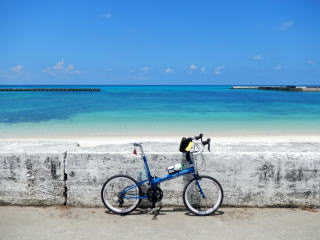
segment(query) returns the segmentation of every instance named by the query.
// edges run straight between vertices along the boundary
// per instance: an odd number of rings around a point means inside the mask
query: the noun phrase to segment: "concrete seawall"
[[[1,142],[0,147],[0,205],[61,205],[84,206],[102,206],[100,198],[100,192],[102,185],[110,176],[122,173],[127,174],[135,178],[143,171],[143,163],[132,154],[132,147],[128,144],[91,147],[81,147],[76,143],[38,142]],[[320,143],[297,142],[285,143],[214,143],[212,153],[205,153],[206,167],[199,173],[215,177],[221,184],[225,192],[224,205],[235,206],[256,206],[260,207],[269,206],[273,207],[284,206],[299,206],[320,207]],[[178,143],[150,143],[143,144],[152,172],[159,176],[165,175],[167,167],[183,159],[182,154],[178,152]],[[184,185],[188,180],[187,176],[160,184],[164,192],[163,205],[183,205],[181,195]],[[199,169],[204,168],[199,160]]]

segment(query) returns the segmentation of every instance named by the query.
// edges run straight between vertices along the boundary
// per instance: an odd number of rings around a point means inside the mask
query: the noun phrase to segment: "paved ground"
[[[69,239],[73,240],[116,239],[181,239],[188,240],[221,239],[225,240],[232,239],[256,239],[260,240],[269,239],[283,239],[288,240],[301,239],[320,239],[320,210],[303,209],[265,209],[243,208],[223,208],[217,215],[206,217],[198,217],[191,215],[183,209],[175,209],[169,208],[163,209],[157,220],[152,220],[152,215],[147,214],[143,211],[137,211],[127,216],[120,216],[108,213],[104,208],[86,208],[52,207],[43,208],[39,207],[0,207],[0,240],[44,239],[49,240]]]

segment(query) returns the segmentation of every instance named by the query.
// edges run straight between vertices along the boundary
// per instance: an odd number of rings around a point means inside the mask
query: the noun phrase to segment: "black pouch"
[[[188,145],[192,140],[192,138],[187,138],[183,137],[181,140],[180,146],[179,149],[180,152],[187,152],[186,149]]]

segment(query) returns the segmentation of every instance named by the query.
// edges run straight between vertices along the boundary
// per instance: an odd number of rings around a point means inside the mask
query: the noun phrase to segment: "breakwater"
[[[296,86],[234,86],[230,88],[233,89],[250,89],[265,90],[280,91],[299,92],[320,92],[320,87],[314,87]]]
[[[101,91],[101,89],[97,88],[0,88],[0,91],[15,91],[13,92],[20,91]]]
[[[89,206],[102,206],[100,198],[100,191],[103,183],[110,177],[117,174],[127,174],[135,178],[139,176],[140,172],[144,172],[142,161],[132,154],[132,147],[128,144],[117,144],[93,147],[81,147],[77,143],[59,142],[1,142],[0,147],[0,205],[52,205]],[[206,161],[205,169],[199,160],[200,174],[210,175],[220,182],[225,192],[224,205],[231,206],[264,207],[320,207],[320,143],[305,142],[271,143],[262,142],[258,143],[242,142],[244,143],[213,143],[213,152],[204,154]],[[177,162],[184,161],[183,155],[178,152],[179,143],[163,143],[152,142],[143,144],[152,173],[161,176],[165,175],[167,167]],[[163,205],[183,206],[181,195],[183,188],[189,179],[188,177],[182,177],[171,181],[162,183],[160,187],[164,190]]]

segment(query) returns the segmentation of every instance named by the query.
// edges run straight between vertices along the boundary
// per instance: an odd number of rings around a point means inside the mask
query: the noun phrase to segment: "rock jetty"
[[[250,89],[265,90],[280,91],[299,92],[320,92],[320,87],[315,87],[297,86],[232,86],[231,89]]]
[[[101,91],[101,89],[97,88],[0,88],[0,91]]]

